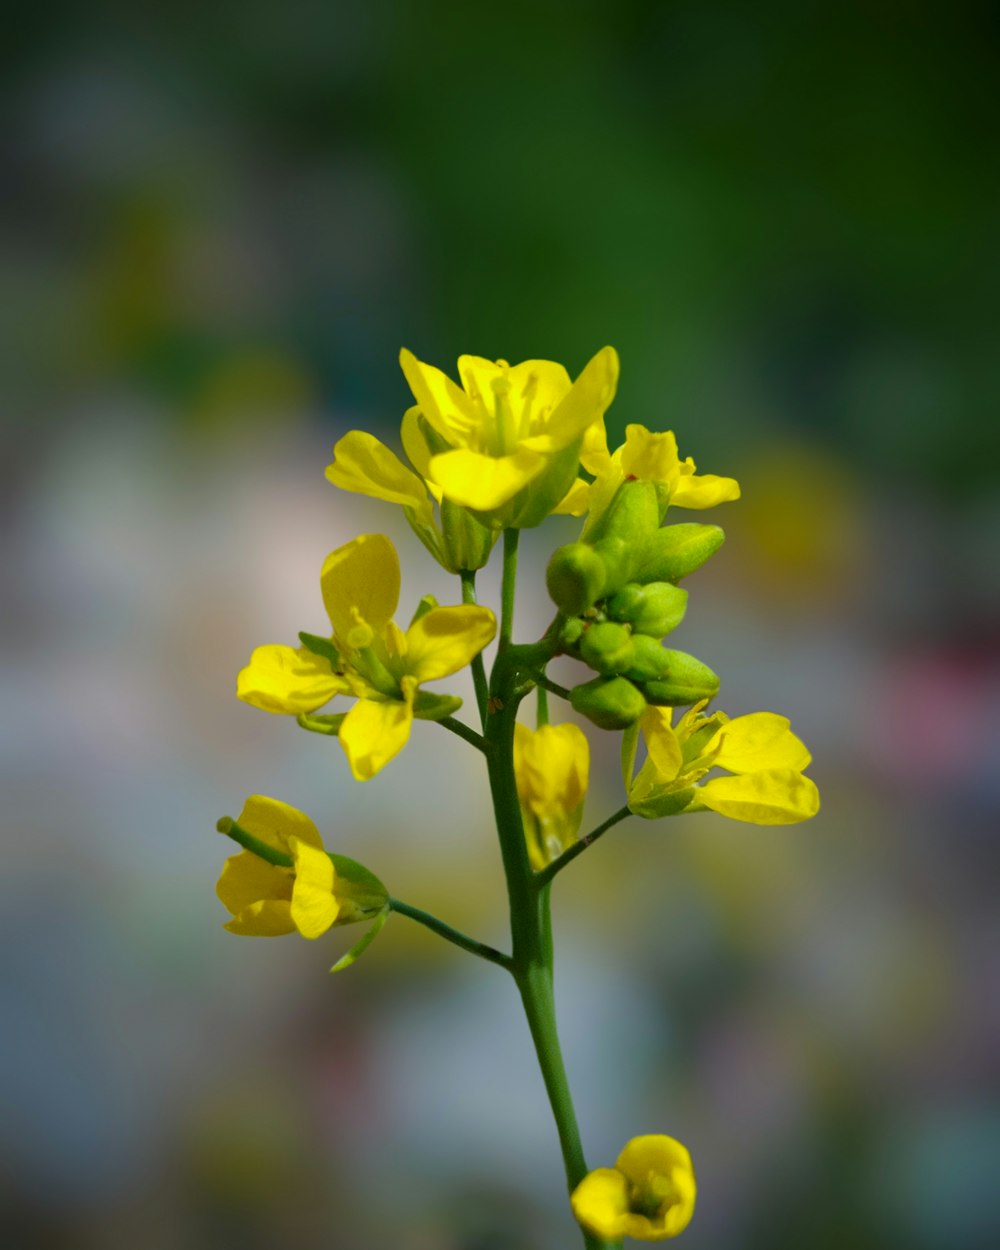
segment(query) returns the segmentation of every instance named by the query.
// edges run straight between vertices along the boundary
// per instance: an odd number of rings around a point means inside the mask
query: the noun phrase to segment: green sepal
[[[635,580],[639,582],[675,582],[691,573],[705,563],[723,543],[725,538],[723,530],[718,526],[693,523],[684,523],[665,527],[652,532],[639,546],[635,562]]]
[[[427,594],[421,598],[414,612],[410,622],[410,628],[426,615],[430,611],[439,606],[437,599],[431,594]]]
[[[440,505],[442,536],[442,563],[447,570],[453,573],[477,571],[487,564],[493,547],[499,535],[499,529],[483,523],[468,509],[447,498],[443,498]]]
[[[298,635],[303,646],[312,653],[328,660],[335,672],[341,664],[341,656],[331,639],[315,635],[301,630]]]
[[[463,700],[458,696],[433,693],[421,690],[416,693],[413,706],[413,713],[415,718],[429,721],[438,721],[451,715],[461,708]]]
[[[689,786],[679,790],[662,789],[658,791],[654,789],[642,798],[635,800],[629,799],[628,809],[635,815],[645,819],[655,819],[678,814],[687,809],[695,795],[695,787]]]
[[[627,480],[622,483],[597,523],[588,534],[589,541],[596,542],[605,538],[620,538],[630,543],[640,542],[649,534],[658,528],[660,521],[660,510],[655,486],[651,481]]]
[[[325,714],[309,714],[303,713],[296,716],[296,721],[299,726],[308,731],[328,736],[338,736],[341,727],[347,713]]]
[[[330,969],[330,973],[336,973],[344,970],[353,965],[374,941],[387,921],[391,910],[386,906],[378,914],[373,923],[363,936]]]
[[[572,486],[578,475],[581,437],[547,457],[546,467],[506,504],[497,510],[498,519],[502,519],[503,526],[521,529],[534,528],[543,522],[560,503]],[[484,520],[490,519],[488,513]]]
[[[337,893],[350,901],[362,913],[369,914],[384,907],[390,895],[381,880],[367,868],[352,858],[331,852],[326,853],[333,864],[338,880],[349,882],[349,889],[345,891],[338,888]]]

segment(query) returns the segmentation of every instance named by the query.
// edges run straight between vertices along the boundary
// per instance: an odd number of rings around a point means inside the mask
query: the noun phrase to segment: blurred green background
[[[557,986],[566,1050],[589,1160],[607,1165],[633,1133],[667,1131],[690,1145],[700,1177],[699,1207],[684,1245],[736,1249],[985,1250],[1000,1244],[996,1197],[998,1004],[998,495],[996,8],[987,5],[646,3],[468,6],[451,3],[249,4],[34,6],[4,33],[1,250],[0,405],[5,426],[2,753],[5,835],[0,932],[0,1236],[12,1248],[539,1250],[575,1245],[554,1134],[512,985],[397,918],[355,970],[327,978],[339,941],[247,942],[228,936],[212,888],[227,848],[212,826],[257,791],[308,810],[335,849],[363,858],[401,897],[503,943],[503,889],[477,756],[428,725],[370,786],[353,783],[338,747],[236,702],[233,678],[254,645],[325,625],[316,579],[325,553],[362,531],[385,530],[403,551],[405,595],[459,596],[390,507],[335,492],[321,476],[335,438],[359,426],[393,440],[408,394],[395,360],[401,344],[448,369],[459,353],[561,359],[574,373],[606,341],[619,348],[624,374],[608,424],[672,427],[703,470],[738,476],[745,499],[715,513],[730,541],[693,581],[689,615],[675,639],[721,672],[726,711],[785,711],[813,751],[824,811],[804,827],[759,830],[706,815],[619,827],[559,881]],[[547,619],[541,568],[572,527],[558,521],[526,539],[519,630],[525,639]],[[620,804],[613,740],[594,732],[589,828]]]

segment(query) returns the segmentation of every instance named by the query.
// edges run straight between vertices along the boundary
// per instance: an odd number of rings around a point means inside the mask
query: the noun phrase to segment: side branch
[[[447,715],[436,722],[456,735],[463,739],[478,750],[485,754],[488,749],[488,745],[484,737],[460,721]]]
[[[390,898],[388,904],[391,910],[407,917],[422,925],[446,940],[468,952],[504,968],[508,971],[512,971],[512,961],[509,956],[460,932],[431,914],[395,898]]]
[[[613,827],[631,814],[629,807],[622,807],[588,834],[573,844],[555,860],[534,876],[534,885],[538,890],[550,883],[559,872]]]

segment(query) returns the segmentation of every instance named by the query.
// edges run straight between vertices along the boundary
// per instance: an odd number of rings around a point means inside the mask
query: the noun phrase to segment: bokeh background
[[[762,830],[711,816],[621,826],[567,873],[557,888],[558,993],[565,1047],[590,1161],[606,1165],[634,1132],[669,1131],[691,1146],[701,1201],[686,1246],[971,1250],[998,1245],[996,1068],[1000,1027],[997,871],[1000,567],[998,494],[996,9],[986,5],[639,2],[465,6],[448,0],[83,6],[56,2],[23,9],[4,35],[0,340],[3,423],[3,876],[0,930],[0,1241],[13,1248],[539,1250],[575,1245],[553,1128],[510,982],[397,917],[358,967],[332,980],[325,973],[344,941],[236,941],[212,890],[228,846],[212,830],[252,792],[272,794],[311,812],[335,848],[363,859],[401,896],[497,943],[505,940],[502,882],[478,756],[429,725],[369,786],[352,782],[338,746],[236,702],[233,678],[254,645],[325,625],[316,581],[323,555],[361,531],[388,531],[404,552],[406,596],[458,597],[392,508],[336,492],[322,478],[334,439],[358,426],[394,440],[408,395],[395,361],[401,344],[446,367],[460,353],[562,359],[574,373],[606,341],[620,349],[624,375],[609,423],[673,427],[703,469],[740,477],[745,499],[718,512],[729,543],[691,583],[691,611],[674,638],[720,671],[727,711],[783,710],[813,751],[824,811],[809,826]],[[525,539],[520,633],[545,622],[544,558],[573,528],[557,522]],[[596,732],[588,828],[620,804],[613,743]]]

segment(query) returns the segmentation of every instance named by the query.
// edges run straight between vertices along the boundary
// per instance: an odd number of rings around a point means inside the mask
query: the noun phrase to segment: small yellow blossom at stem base
[[[544,725],[534,731],[519,722],[515,727],[514,750],[515,777],[531,865],[536,872],[544,869],[575,841],[579,830],[588,783],[589,767],[589,744],[582,730],[574,724]]]
[[[572,1210],[581,1226],[594,1235],[609,1241],[619,1241],[626,1236],[643,1241],[662,1241],[676,1236],[686,1228],[693,1215],[696,1193],[696,1183],[689,1153],[681,1143],[666,1135],[644,1135],[632,1139],[621,1152],[614,1168],[600,1168],[589,1173],[571,1195]]]

